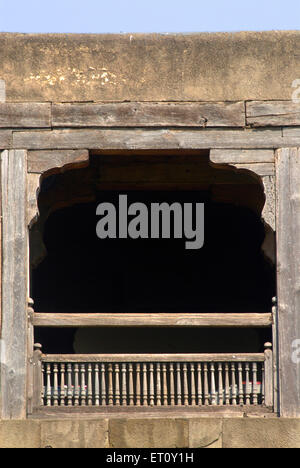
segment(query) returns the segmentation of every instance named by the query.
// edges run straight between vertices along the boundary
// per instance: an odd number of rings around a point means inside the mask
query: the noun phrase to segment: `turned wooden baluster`
[[[253,388],[253,404],[256,406],[258,403],[258,395],[257,378],[257,363],[252,363],[252,370]]]
[[[223,377],[223,372],[222,363],[219,363],[218,366],[218,404],[221,406],[223,406],[224,400],[224,396]]]
[[[122,366],[122,406],[127,406],[127,370],[126,363],[123,363]]]
[[[157,406],[161,406],[161,372],[160,363],[157,363],[156,366],[156,397],[157,403],[156,401]]]
[[[86,406],[86,399],[87,395],[86,384],[85,373],[86,371],[85,364],[81,364],[80,368],[81,378],[81,393],[80,391],[81,397],[81,406]]]
[[[73,396],[72,377],[72,364],[70,363],[68,364],[67,365],[67,386],[68,384],[67,393],[67,404],[68,406],[72,406],[73,400]]]
[[[41,378],[42,383],[41,398],[41,406],[45,406],[46,402],[45,400],[46,394],[45,374],[45,365],[42,361],[41,365],[42,379]]]
[[[232,379],[231,383],[232,393],[232,405],[235,406],[237,405],[237,391],[236,384],[235,367],[235,363],[232,363],[231,366],[231,373]]]
[[[204,365],[204,403],[207,407],[210,403],[209,393],[208,376],[208,365],[206,362]]]
[[[174,372],[174,367],[173,363],[170,363],[170,404],[171,406],[175,406],[175,394],[174,377],[175,379]]]
[[[150,397],[150,406],[154,406],[154,367],[152,363],[150,363]]]
[[[112,363],[109,363],[108,366],[108,404],[109,406],[113,406],[114,401],[113,398],[114,397],[113,392],[113,370]]]
[[[238,362],[238,375],[239,387],[238,391],[239,403],[241,406],[244,405],[244,399],[243,382],[243,369],[241,361],[239,364]]]
[[[229,374],[229,364],[227,363],[225,363],[225,405],[230,405],[230,391]]]
[[[51,392],[52,394],[51,387],[51,364],[47,364],[46,369],[47,380],[46,393],[46,398],[47,406],[51,406],[52,402],[52,397]]]
[[[116,406],[120,406],[120,382],[119,375],[120,371],[119,364],[115,364],[115,400]]]
[[[261,368],[262,374],[261,391],[262,404],[265,404],[265,391],[266,393],[265,386],[265,366],[263,362]]]
[[[194,406],[196,405],[196,395],[195,378],[195,368],[194,363],[192,363],[190,364],[191,380],[191,405]]]
[[[133,375],[133,367],[132,363],[129,363],[129,406],[133,406],[134,404],[134,392]]]
[[[141,377],[140,375],[141,371],[141,367],[139,363],[137,363],[136,366],[136,406],[141,406]]]
[[[167,379],[167,367],[166,363],[163,363],[162,366],[162,373],[163,387],[162,385],[163,393],[163,405],[166,406],[168,405],[168,396]]]
[[[185,362],[183,365],[183,389],[184,405],[187,406],[189,405],[188,390],[188,382],[187,369],[187,365]]]
[[[246,380],[245,389],[245,395],[246,405],[250,405],[251,403],[251,397],[250,380],[250,366],[248,362],[245,365]]]
[[[79,365],[75,363],[74,368],[75,383],[74,394],[74,406],[78,406],[79,404],[80,389],[79,382]]]
[[[101,404],[102,406],[106,406],[106,386],[105,369],[105,365],[103,362],[101,365]]]
[[[147,365],[145,362],[143,365],[143,406],[148,406],[148,391],[147,374]]]
[[[211,403],[214,407],[215,406],[217,405],[217,401],[216,396],[217,398],[216,390],[215,373],[215,364],[213,363],[210,364],[211,378]]]
[[[197,390],[198,406],[202,406],[203,402],[203,398],[202,383],[202,367],[200,363],[197,363]]]
[[[176,369],[177,381],[177,405],[180,406],[182,405],[182,400],[181,383],[181,368],[180,363],[177,363]]]
[[[96,363],[94,368],[95,372],[95,406],[100,406],[100,393],[99,376],[99,364]]]
[[[65,406],[65,399],[66,395],[65,390],[65,364],[61,363],[60,366],[60,402],[60,406]]]
[[[92,366],[90,362],[88,365],[88,385],[87,398],[88,406],[92,406],[93,402],[93,396],[92,379]]]
[[[59,364],[55,363],[53,365],[53,376],[54,374],[53,383],[54,381],[53,388],[53,404],[54,406],[58,406],[58,399],[59,395],[58,390],[58,365]]]

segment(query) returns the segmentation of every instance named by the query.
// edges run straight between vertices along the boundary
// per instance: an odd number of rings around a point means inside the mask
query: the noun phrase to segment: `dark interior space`
[[[53,313],[90,313],[97,312],[158,313],[215,312],[223,313],[270,312],[275,291],[275,269],[261,251],[266,231],[260,215],[264,202],[263,190],[258,180],[246,171],[238,171],[233,168],[212,167],[207,153],[200,154],[156,155],[139,154],[91,156],[89,167],[69,170],[60,174],[53,174],[43,180],[38,200],[40,215],[38,222],[31,228],[31,294],[36,312]],[[44,353],[91,352],[95,353],[128,352],[261,352],[265,341],[271,341],[269,330],[232,329],[110,328],[80,329],[35,329],[35,341],[42,343]],[[128,205],[134,202],[143,202],[150,209],[151,203],[204,203],[204,246],[198,250],[186,250],[184,239],[164,239],[99,239],[96,235],[96,225],[99,218],[96,214],[96,208],[100,202],[111,202],[117,207],[120,194],[128,194]]]
[[[33,295],[36,311],[43,312],[231,312],[270,312],[273,293],[273,273],[261,250],[264,234],[263,223],[249,208],[211,202],[207,192],[132,192],[128,194],[128,202],[141,201],[148,205],[152,202],[205,202],[205,245],[199,250],[185,250],[185,239],[99,239],[96,235],[96,208],[99,201],[111,201],[117,206],[119,193],[104,192],[97,202],[76,205],[56,211],[47,220],[44,233],[44,242],[48,253],[45,259],[32,273]]]
[[[35,342],[42,343],[44,354],[71,354],[75,352],[80,354],[147,353],[250,353],[262,353],[264,349],[264,343],[271,341],[271,329],[238,328],[234,329],[224,328],[147,328],[115,328],[107,327],[103,328],[35,328]]]

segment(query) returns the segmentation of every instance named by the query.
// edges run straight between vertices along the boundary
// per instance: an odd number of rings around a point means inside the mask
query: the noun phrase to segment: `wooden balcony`
[[[32,366],[32,385],[29,392],[29,413],[40,412],[44,410],[52,412],[63,411],[71,412],[84,411],[120,412],[128,411],[185,410],[199,411],[209,408],[215,410],[221,409],[264,408],[271,410],[273,406],[273,354],[270,346],[267,342],[264,353],[250,354],[156,354],[48,355],[42,353],[39,345],[35,351]]]

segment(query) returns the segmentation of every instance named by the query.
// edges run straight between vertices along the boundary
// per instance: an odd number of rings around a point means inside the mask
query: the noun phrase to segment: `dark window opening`
[[[144,152],[140,154],[117,155],[92,155],[89,167],[72,170],[45,178],[38,199],[40,215],[38,222],[31,228],[31,294],[36,312],[55,313],[132,312],[221,313],[270,312],[275,291],[275,267],[263,254],[262,246],[265,236],[265,228],[260,216],[264,203],[264,194],[260,182],[246,171],[237,171],[233,168],[211,167],[207,152],[199,152],[148,154]],[[91,329],[49,328],[35,330],[35,341],[42,343],[44,353],[154,353],[263,352],[263,344],[271,339],[271,331],[265,329],[127,328],[95,328]],[[205,239],[203,248],[196,250],[185,250],[185,239],[137,239],[115,239],[101,240],[96,237],[96,206],[101,202],[117,203],[119,194],[128,194],[128,203],[142,202],[149,206],[151,202],[205,203]]]
[[[130,192],[127,201],[141,201],[148,205],[151,201],[184,202],[191,201],[205,203],[205,239],[203,248],[196,250],[185,250],[185,239],[110,239],[100,240],[96,235],[96,207],[98,202],[77,205],[59,210],[51,214],[45,225],[44,238],[47,254],[44,260],[33,272],[33,295],[36,311],[45,312],[215,312],[269,312],[271,308],[271,299],[274,294],[272,268],[265,260],[261,247],[264,237],[263,222],[248,208],[212,202],[207,192]],[[104,192],[99,200],[117,202],[119,193]]]
[[[211,328],[207,329],[193,328],[119,328],[104,327],[102,328],[36,328],[35,333],[35,341],[43,344],[43,352],[47,354],[94,354],[135,353],[140,354],[147,353],[151,354],[170,353],[264,353],[264,343],[271,340],[271,330],[267,329],[241,328],[231,329]]]

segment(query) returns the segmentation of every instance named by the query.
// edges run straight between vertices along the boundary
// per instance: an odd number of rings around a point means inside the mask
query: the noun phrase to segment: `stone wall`
[[[188,35],[178,34],[161,35],[157,34],[93,35],[53,34],[0,34],[0,78],[6,82],[6,102],[45,101],[59,102],[108,101],[227,101],[250,100],[290,100],[295,89],[291,86],[300,76],[300,55],[298,54],[300,42],[300,32],[275,32],[205,33]]]
[[[123,419],[99,419],[84,419],[5,421],[0,422],[0,448],[154,448],[300,448],[300,419],[258,418],[231,418],[217,419],[213,418]]]

